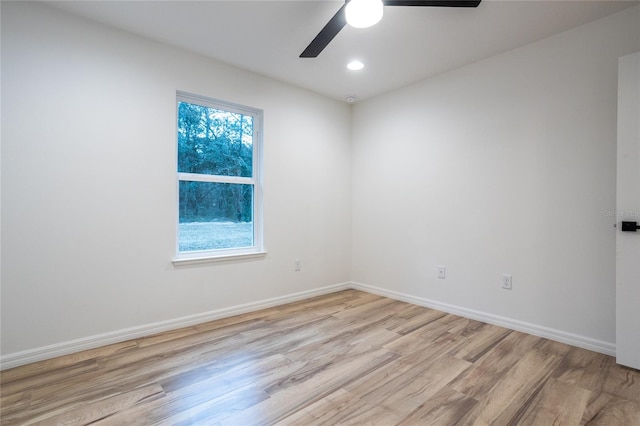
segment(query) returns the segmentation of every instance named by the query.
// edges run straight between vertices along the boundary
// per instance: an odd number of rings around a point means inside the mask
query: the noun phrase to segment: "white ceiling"
[[[182,0],[178,1],[65,1],[47,2],[58,8],[152,39],[199,53],[239,67],[318,92],[327,96],[344,101],[347,94],[354,94],[361,100],[535,41],[638,4],[638,0],[616,1],[571,0],[567,1],[483,0],[478,8],[402,7],[385,7],[383,20],[375,26],[367,29],[356,29],[346,26],[316,59],[299,58],[300,53],[341,6],[343,1],[290,0],[286,1],[259,0],[255,1],[195,1]],[[365,63],[365,69],[356,72],[345,69],[347,62],[355,57]]]

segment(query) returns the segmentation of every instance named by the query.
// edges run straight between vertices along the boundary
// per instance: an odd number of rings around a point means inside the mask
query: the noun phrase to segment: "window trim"
[[[263,110],[212,98],[181,91],[176,91],[175,129],[176,133],[175,146],[176,193],[175,204],[176,209],[175,232],[175,256],[172,260],[173,266],[210,262],[214,263],[264,258],[267,254],[264,249],[263,228],[263,213],[262,166],[263,162],[262,149]],[[244,184],[253,185],[253,245],[249,247],[203,250],[184,252],[179,251],[179,182],[184,180],[202,182]],[[178,172],[178,147],[177,138],[179,102],[193,103],[198,105],[253,117],[252,162],[252,177],[212,175]]]
[[[267,256],[267,252],[263,251],[251,252],[234,254],[214,255],[209,254],[212,251],[202,251],[202,253],[206,253],[206,255],[187,257],[176,257],[171,260],[174,266],[186,266],[204,263],[222,263],[240,261],[244,261],[262,259]],[[188,253],[201,253],[193,251]]]

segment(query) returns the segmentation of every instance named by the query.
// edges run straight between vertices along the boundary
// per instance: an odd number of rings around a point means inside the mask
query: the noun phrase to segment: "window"
[[[177,171],[178,191],[177,262],[187,260],[225,258],[236,255],[254,255],[263,254],[262,239],[262,218],[260,176],[261,157],[260,153],[262,114],[260,110],[179,92],[177,96]]]

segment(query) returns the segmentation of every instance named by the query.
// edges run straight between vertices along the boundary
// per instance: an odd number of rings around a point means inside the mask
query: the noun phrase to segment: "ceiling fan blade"
[[[383,4],[386,6],[426,6],[449,7],[476,7],[480,4],[481,0],[383,0]]]
[[[301,58],[316,58],[322,51],[340,31],[346,24],[346,19],[344,11],[346,4],[346,2],[329,21],[307,47],[300,55]]]

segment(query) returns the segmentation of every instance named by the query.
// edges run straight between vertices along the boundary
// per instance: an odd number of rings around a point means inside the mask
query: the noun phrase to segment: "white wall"
[[[10,354],[97,335],[347,282],[350,274],[350,106],[221,63],[76,18],[42,5],[2,2],[2,354]],[[264,145],[265,242],[268,253],[267,259],[236,263],[174,268],[170,260],[174,256],[176,211],[175,152],[175,98],[177,89],[263,109],[265,118]],[[293,272],[294,259],[302,259],[302,272]]]
[[[640,8],[634,8],[354,106],[353,116],[353,232],[352,279],[363,284],[406,295],[505,318],[608,343],[615,341],[615,219],[606,213],[615,210],[617,57],[640,50]],[[501,273],[513,274],[513,291],[501,290]],[[447,279],[437,280],[435,266],[439,264],[447,266]]]

